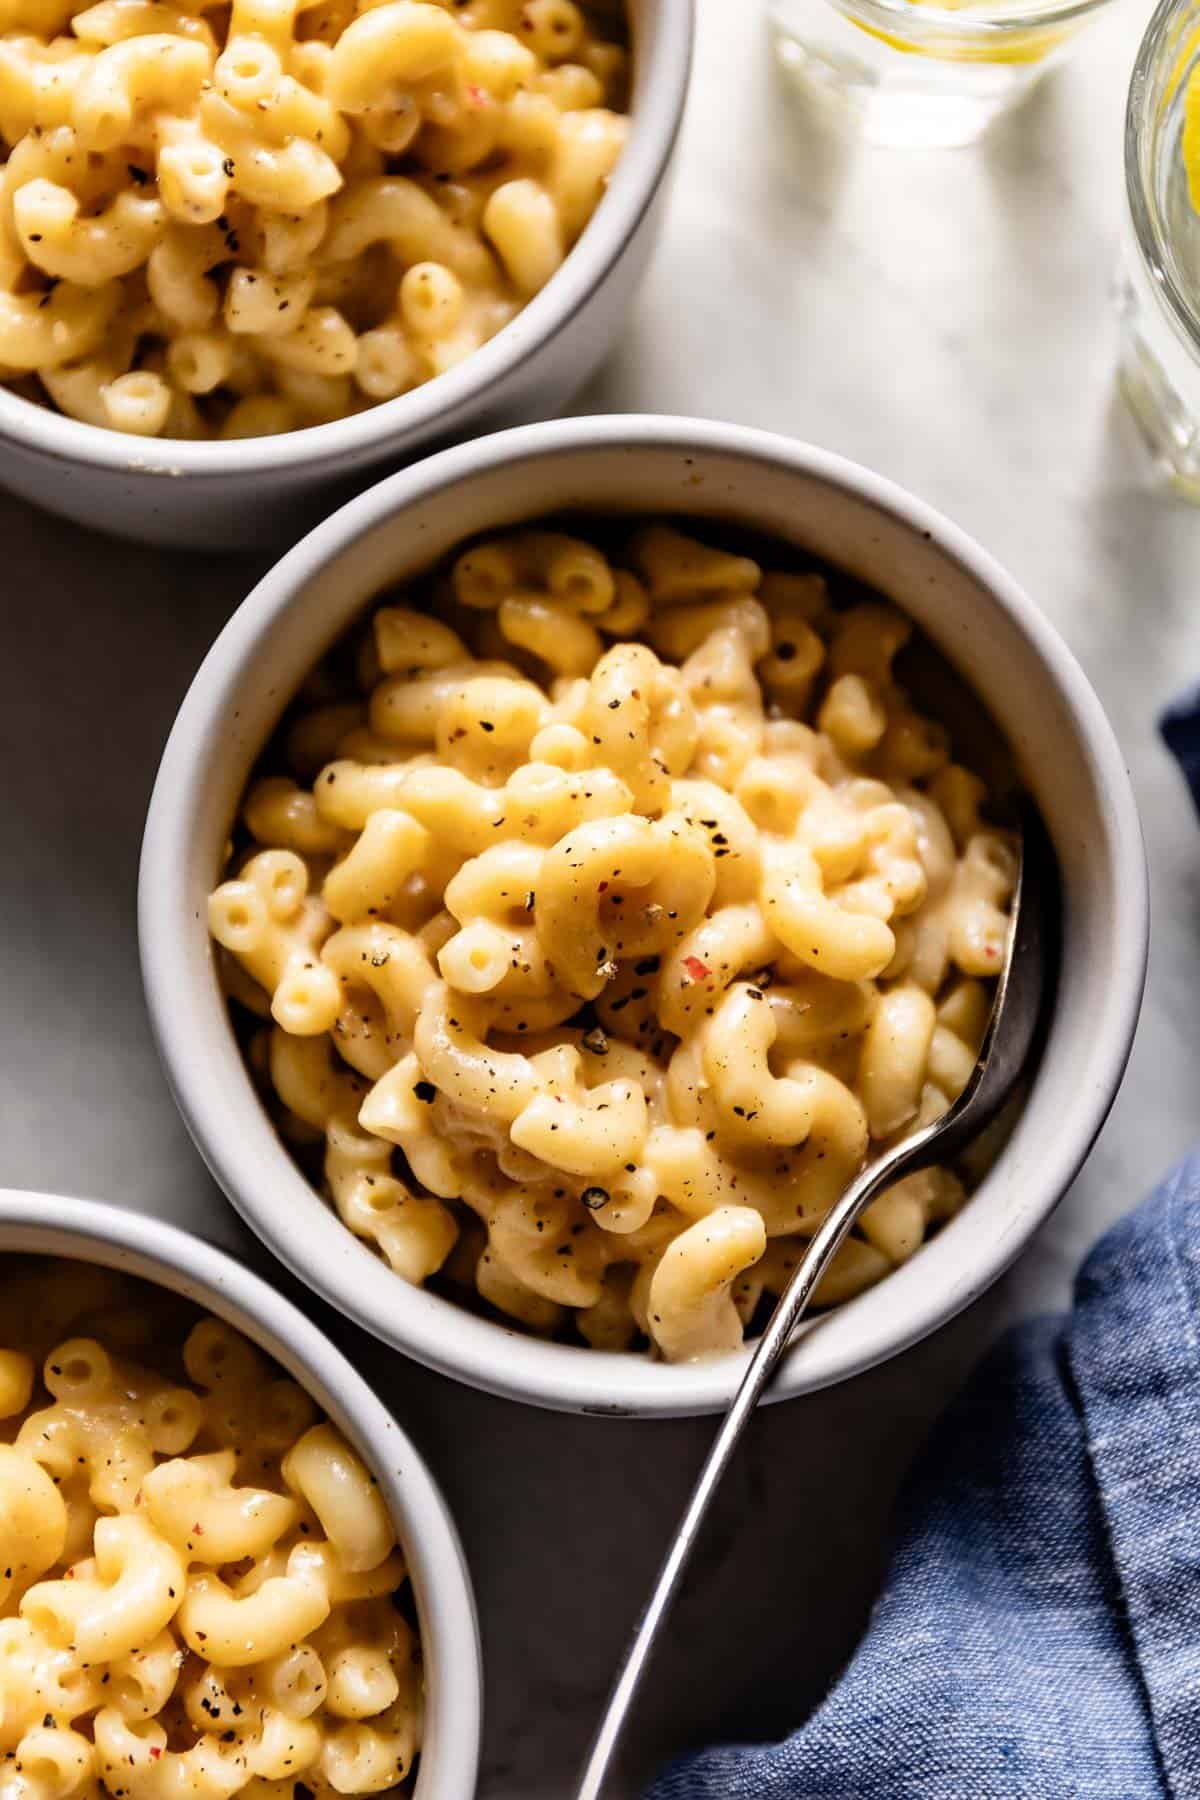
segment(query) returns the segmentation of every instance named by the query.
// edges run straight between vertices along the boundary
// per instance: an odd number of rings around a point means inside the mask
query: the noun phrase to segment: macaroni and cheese
[[[435,576],[377,604],[354,658],[343,652],[314,677],[241,809],[241,835],[208,912],[230,994],[261,1021],[248,1052],[299,1155],[319,1154],[325,1190],[343,1221],[412,1283],[439,1276],[537,1333],[573,1327],[588,1345],[621,1350],[646,1339],[668,1360],[729,1351],[870,1150],[944,1111],[970,1077],[1005,949],[1016,845],[983,818],[984,783],[952,758],[947,731],[915,710],[895,668],[912,626],[875,599],[837,606],[822,574],[774,570],[659,523],[622,534],[614,555],[557,528],[518,529],[471,545]],[[942,1168],[907,1177],[870,1206],[825,1278],[818,1301],[848,1298],[905,1260],[964,1198],[957,1174]]]
[[[232,1328],[158,1291],[86,1263],[39,1264],[18,1273],[10,1261],[0,1285],[5,1331],[0,1357],[0,1730],[6,1786],[25,1800],[231,1800],[374,1794],[405,1781],[419,1750],[423,1690],[416,1632],[396,1605],[406,1572],[376,1480],[304,1391]]]
[[[624,141],[626,66],[619,11],[562,0],[122,0],[0,0],[0,290],[0,376],[81,421],[135,434],[181,438],[257,436],[330,421],[398,395],[452,367],[498,331],[551,277],[595,210]]]

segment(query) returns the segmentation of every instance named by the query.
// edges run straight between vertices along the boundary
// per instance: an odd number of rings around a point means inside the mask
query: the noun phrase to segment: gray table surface
[[[854,146],[795,103],[770,66],[756,0],[702,0],[698,60],[670,219],[657,259],[616,354],[580,401],[580,411],[653,409],[733,418],[809,438],[880,468],[947,511],[1011,566],[1067,636],[1105,702],[1126,751],[1143,811],[1152,876],[1155,936],[1146,1008],[1127,1082],[1085,1172],[1011,1275],[968,1314],[895,1362],[834,1391],[761,1414],[717,1511],[636,1727],[638,1765],[713,1734],[777,1734],[796,1722],[851,1649],[878,1581],[886,1517],[899,1479],[939,1411],[1004,1322],[1063,1302],[1080,1254],[1189,1144],[1195,1134],[1200,1018],[1193,989],[1200,935],[1200,832],[1154,727],[1160,706],[1200,669],[1200,516],[1155,490],[1112,386],[1116,332],[1111,293],[1121,216],[1120,109],[1144,4],[1119,5],[1063,71],[975,151],[908,155]],[[211,638],[260,572],[255,562],[157,553],[92,537],[0,495],[0,708],[4,824],[0,862],[0,1180],[15,1186],[94,1195],[175,1219],[270,1270],[205,1173],[172,1107],[148,1032],[136,961],[134,896],[143,811],[171,717]],[[458,1518],[476,1580],[488,1667],[483,1795],[489,1800],[560,1800],[710,1428],[705,1422],[644,1423],[556,1417],[479,1396],[386,1354],[334,1323],[428,1456]]]

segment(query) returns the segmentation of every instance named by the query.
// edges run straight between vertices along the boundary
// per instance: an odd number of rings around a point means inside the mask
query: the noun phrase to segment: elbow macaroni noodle
[[[624,141],[627,56],[573,0],[183,0],[102,0],[73,12],[73,0],[0,0],[0,300],[0,377],[85,422],[145,436],[238,438],[321,424],[398,395],[452,367],[496,333],[551,277],[597,207]],[[615,37],[623,27],[616,9],[598,4]]]
[[[573,1327],[590,1346],[623,1350],[646,1338],[669,1360],[729,1351],[868,1153],[946,1109],[973,1069],[1004,951],[1017,857],[1013,838],[983,821],[984,783],[951,758],[947,732],[915,711],[894,664],[912,629],[899,612],[875,601],[836,607],[820,574],[773,572],[661,524],[636,530],[615,558],[558,529],[518,529],[468,547],[427,588],[391,596],[373,612],[349,685],[330,663],[281,735],[287,773],[255,779],[241,809],[245,832],[208,910],[228,989],[259,1021],[248,1052],[300,1157],[322,1156],[324,1189],[344,1222],[412,1283],[436,1277],[539,1333]],[[870,1206],[826,1277],[818,1299],[831,1305],[901,1264],[963,1201],[959,1177],[940,1168],[904,1179]]]
[[[392,1524],[371,1474],[304,1392],[228,1325],[201,1315],[179,1350],[178,1301],[98,1267],[66,1263],[37,1266],[3,1283],[4,1312],[14,1347],[0,1353],[0,1785],[23,1800],[234,1800],[326,1800],[393,1789],[409,1775],[419,1748],[423,1691],[417,1634],[393,1604],[406,1577]]]

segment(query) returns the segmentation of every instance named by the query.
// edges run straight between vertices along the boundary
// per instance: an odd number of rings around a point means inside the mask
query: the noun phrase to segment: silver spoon
[[[1054,853],[1035,809],[1029,804],[1023,810],[1020,866],[1012,904],[1006,954],[977,1064],[963,1093],[943,1116],[882,1153],[855,1180],[825,1218],[793,1272],[754,1351],[741,1384],[704,1463],[648,1603],[634,1631],[576,1792],[576,1800],[600,1800],[636,1691],[680,1585],[711,1502],[749,1420],[810,1301],[819,1280],[861,1212],[886,1186],[932,1163],[954,1159],[997,1116],[1026,1065],[1034,1043],[1047,981],[1055,876]]]

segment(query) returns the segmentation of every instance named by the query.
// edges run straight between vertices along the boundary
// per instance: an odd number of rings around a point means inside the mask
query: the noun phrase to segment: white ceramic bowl
[[[665,197],[664,180],[683,112],[691,57],[694,0],[629,0],[633,50],[632,127],[610,186],[583,235],[549,283],[500,333],[456,368],[398,398],[347,419],[277,436],[226,442],[142,439],[74,421],[0,387],[0,483],[51,510],[107,532],[174,548],[229,549],[290,541],[365,485],[367,479],[434,446],[560,412],[614,343],[651,252]]]
[[[66,1257],[118,1269],[186,1296],[243,1332],[303,1385],[370,1465],[395,1521],[412,1582],[425,1664],[426,1708],[424,1739],[413,1800],[471,1800],[475,1793],[481,1724],[482,1686],[479,1639],[469,1575],[459,1540],[442,1496],[408,1437],[339,1350],[289,1301],[226,1254],[161,1221],[108,1203],[0,1188],[0,1254],[22,1252]]]
[[[1131,786],[1109,723],[1077,663],[1037,608],[989,556],[953,525],[885,480],[837,457],[789,440],[724,424],[628,415],[530,426],[446,452],[379,485],[312,532],[255,590],[218,638],[185,699],[162,760],[147,823],[139,887],[142,963],[150,1012],[178,1104],[211,1170],[247,1221],[297,1274],[376,1335],[435,1369],[490,1391],[558,1409],[668,1415],[716,1410],[730,1399],[745,1357],[682,1366],[538,1341],[402,1283],[339,1222],[308,1185],[273,1130],[248,1078],[217,983],[205,925],[205,896],[218,879],[223,847],[249,771],[299,681],[379,589],[428,564],[471,533],[564,508],[724,517],[780,536],[873,583],[905,608],[981,696],[1009,740],[1054,840],[1064,885],[1063,966],[1050,1034],[1029,1099],[1007,1145],[960,1215],[880,1286],[815,1324],[786,1361],[772,1396],[794,1395],[847,1377],[903,1349],[955,1314],[999,1275],[1058,1201],[1083,1161],[1115,1095],[1132,1042],[1146,967],[1148,911],[1144,854]]]

